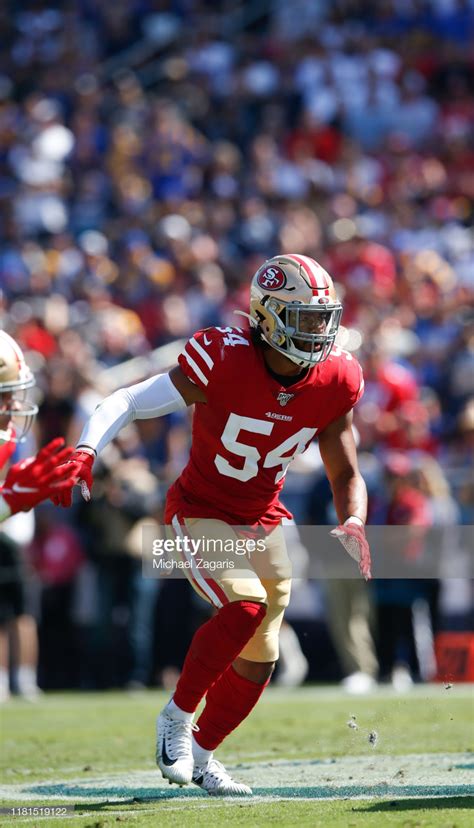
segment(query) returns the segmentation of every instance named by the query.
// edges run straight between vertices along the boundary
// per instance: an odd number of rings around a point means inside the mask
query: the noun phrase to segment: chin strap
[[[258,322],[249,314],[243,311],[239,310],[234,310],[233,313],[237,315],[240,315],[246,318],[250,323],[251,327],[256,328],[258,328]]]

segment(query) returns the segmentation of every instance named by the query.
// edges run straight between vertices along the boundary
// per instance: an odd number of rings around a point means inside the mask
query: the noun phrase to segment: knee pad
[[[192,657],[212,668],[220,666],[223,658],[228,656],[228,663],[232,662],[246,644],[254,635],[266,615],[266,605],[261,603],[246,601],[239,601],[226,604],[207,622],[195,633],[191,647]],[[212,630],[212,637],[213,645],[210,646],[209,630]]]
[[[267,609],[266,605],[262,603],[242,600],[233,602],[226,604],[219,610],[218,615],[224,630],[232,638],[238,640],[244,638],[247,640],[252,636],[265,617]]]

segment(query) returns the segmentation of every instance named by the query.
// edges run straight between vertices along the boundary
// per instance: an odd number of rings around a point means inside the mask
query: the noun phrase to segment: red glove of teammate
[[[352,558],[357,561],[361,575],[367,580],[371,579],[371,560],[370,549],[365,534],[364,526],[354,521],[339,525],[336,529],[332,530],[330,534],[338,539]]]
[[[91,491],[93,483],[92,467],[95,460],[95,454],[80,449],[73,451],[70,460],[65,464],[65,468],[73,462],[77,469],[76,474],[76,482],[78,482],[81,488],[81,493],[84,500],[89,501],[91,497]],[[55,505],[60,505],[64,507],[70,507],[72,504],[72,488],[60,492],[51,498]]]
[[[63,438],[56,438],[39,451],[35,457],[28,458],[13,465],[9,470],[4,483],[0,491],[1,496],[8,506],[11,515],[21,511],[27,511],[52,496],[62,495],[71,491],[78,478],[78,464],[70,461],[74,451],[72,447],[65,447]]]

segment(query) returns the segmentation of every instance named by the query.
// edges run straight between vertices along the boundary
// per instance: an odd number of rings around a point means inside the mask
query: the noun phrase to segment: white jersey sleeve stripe
[[[183,355],[187,362],[198,378],[202,381],[204,385],[208,386],[208,379],[192,357],[187,353],[186,349],[183,351]]]
[[[213,368],[214,362],[211,357],[204,349],[199,342],[196,341],[194,337],[189,340],[189,344],[194,348],[204,361],[211,370]]]

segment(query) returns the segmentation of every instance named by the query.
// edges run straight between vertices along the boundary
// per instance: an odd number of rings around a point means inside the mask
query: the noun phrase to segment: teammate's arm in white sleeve
[[[180,367],[176,366],[167,374],[156,375],[138,384],[118,390],[101,402],[85,425],[77,445],[78,448],[92,449],[98,455],[108,443],[112,441],[125,426],[137,419],[147,419],[163,416],[183,409],[197,402],[206,402],[206,397],[203,391],[186,377]]]

